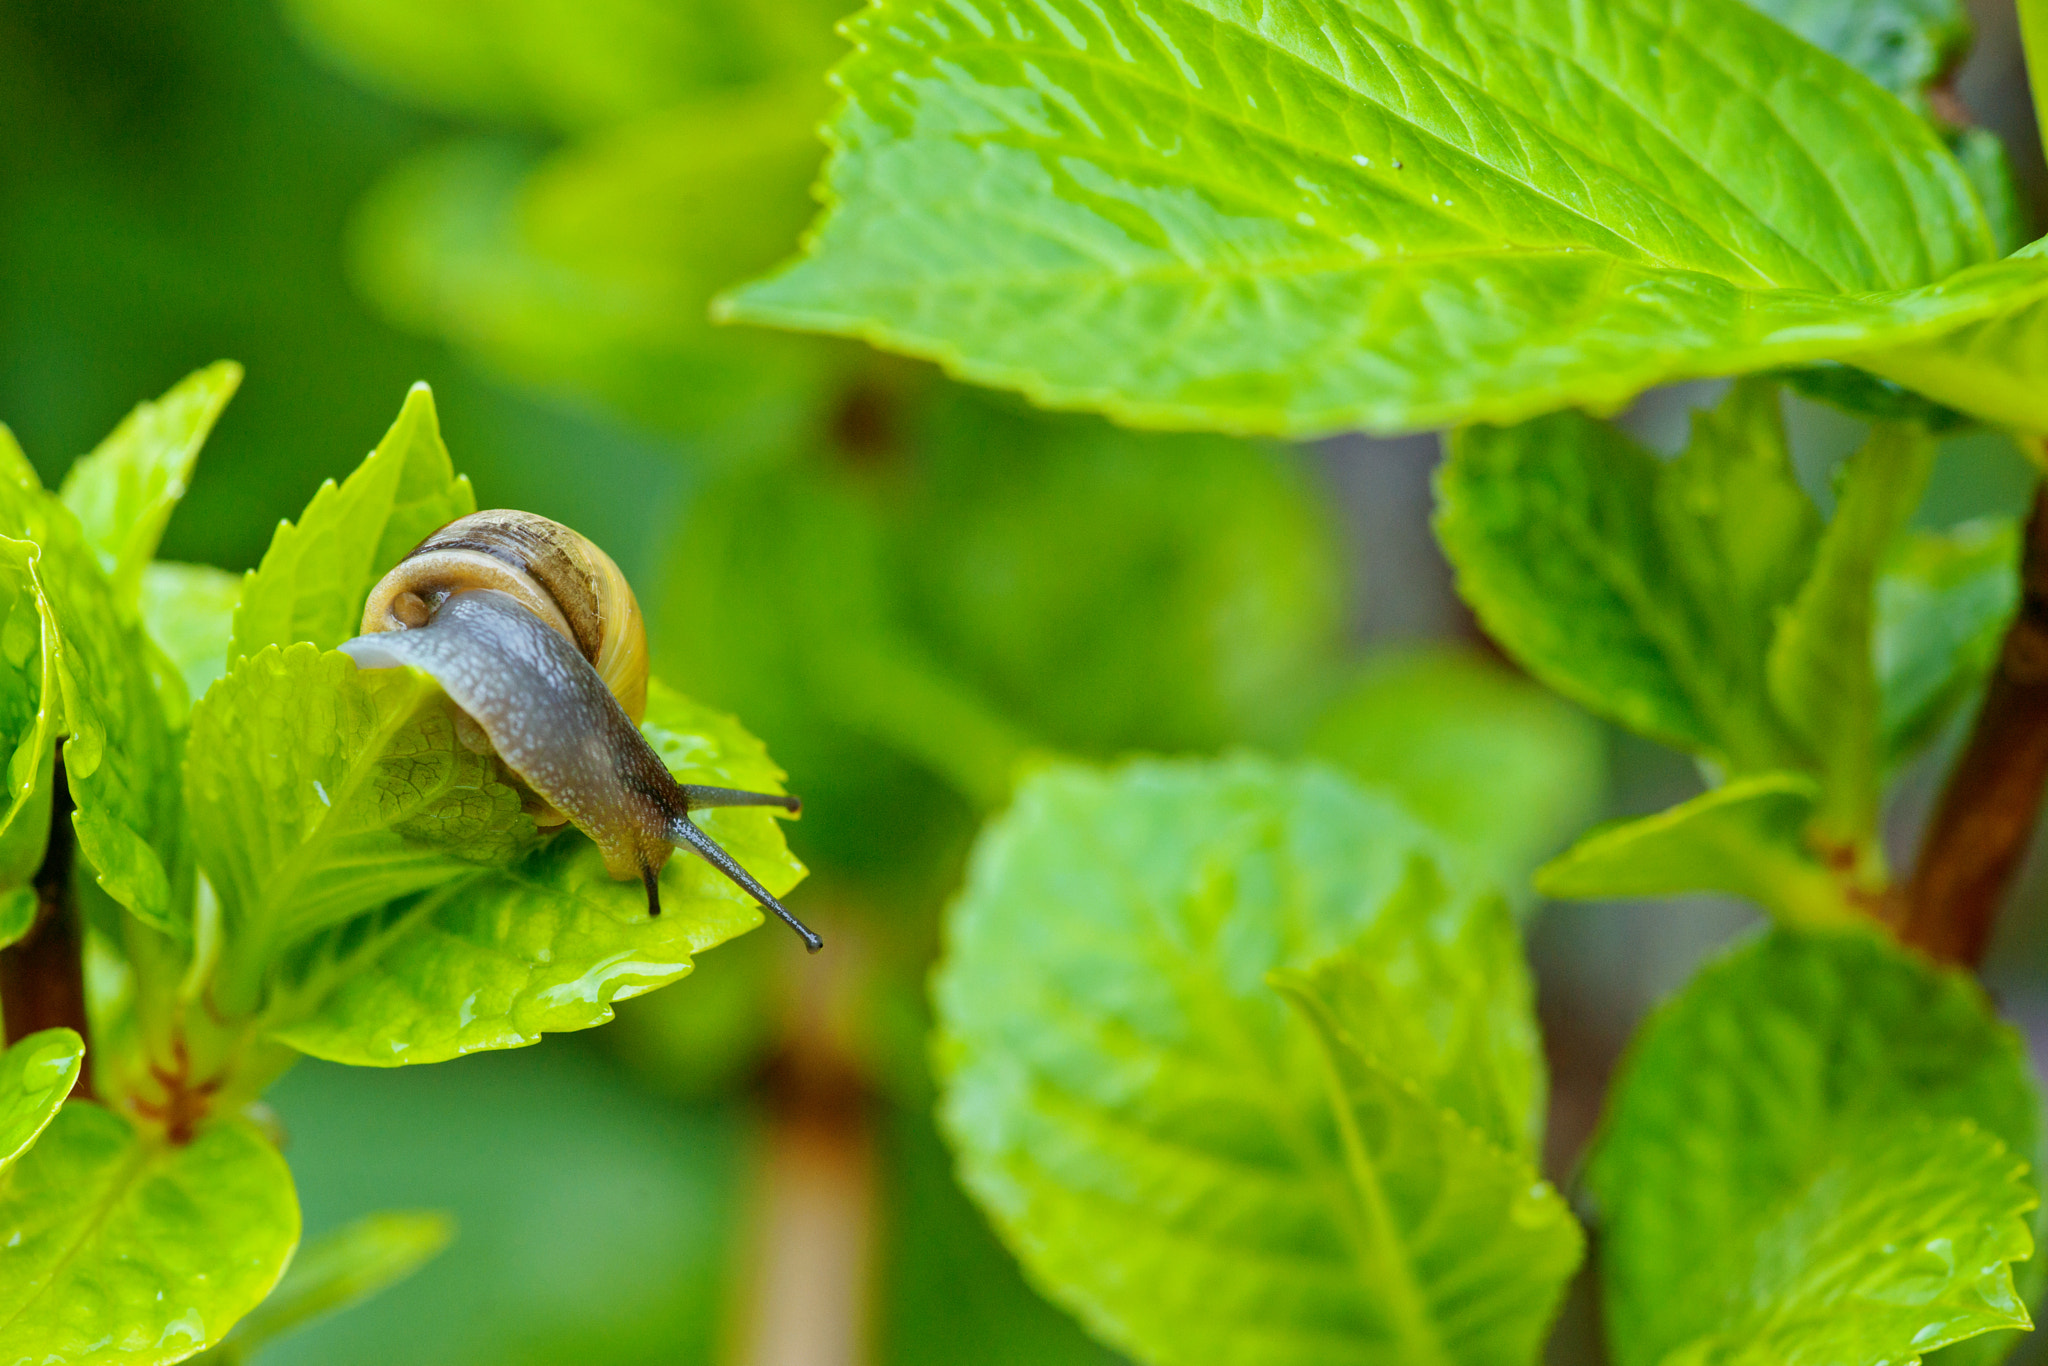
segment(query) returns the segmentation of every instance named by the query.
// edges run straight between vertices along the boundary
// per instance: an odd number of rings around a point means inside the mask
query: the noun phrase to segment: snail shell
[[[490,588],[508,594],[569,641],[596,670],[635,726],[645,717],[649,653],[643,617],[631,587],[612,559],[584,537],[548,518],[512,510],[488,510],[457,519],[426,538],[373,588],[366,602],[361,627],[363,635],[422,626],[452,593]]]
[[[822,943],[689,818],[693,808],[765,804],[798,811],[797,800],[785,795],[678,784],[637,728],[647,701],[647,652],[644,626],[633,592],[609,557],[568,528],[528,513],[490,510],[457,520],[430,536],[373,588],[365,607],[362,635],[339,646],[362,668],[413,666],[433,677],[499,759],[544,804],[536,823],[572,821],[596,843],[613,878],[640,878],[646,886],[650,915],[659,915],[658,874],[676,847],[687,845],[799,932],[814,952]]]

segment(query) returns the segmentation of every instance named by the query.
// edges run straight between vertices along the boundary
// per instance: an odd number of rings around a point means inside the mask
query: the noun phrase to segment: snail
[[[645,627],[633,592],[612,560],[582,536],[547,518],[498,509],[462,517],[428,536],[373,588],[366,602],[360,635],[339,645],[361,668],[416,667],[435,679],[458,709],[457,734],[472,750],[493,752],[536,798],[528,806],[543,829],[572,822],[596,843],[612,878],[644,882],[650,917],[660,914],[658,875],[676,847],[689,847],[794,929],[814,953],[823,942],[690,819],[696,809],[771,805],[795,813],[801,804],[792,796],[677,783],[637,727],[645,712],[648,668]]]

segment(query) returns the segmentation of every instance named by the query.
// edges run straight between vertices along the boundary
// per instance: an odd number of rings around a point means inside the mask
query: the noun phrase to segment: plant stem
[[[1919,858],[1905,894],[1901,938],[1941,961],[1975,966],[1986,951],[2000,902],[2030,843],[2048,776],[2048,491],[2038,487],[2026,529],[2021,572],[2021,606],[2003,642],[1998,664],[1964,750],[1952,770],[1923,839]]]
[[[7,1043],[49,1027],[69,1027],[89,1039],[82,968],[82,927],[71,890],[74,844],[70,817],[73,809],[61,757],[54,764],[49,838],[44,859],[33,881],[38,901],[35,921],[24,937],[0,952],[0,1008],[4,1008],[4,1030]],[[90,1054],[73,1093],[77,1097],[92,1098]]]

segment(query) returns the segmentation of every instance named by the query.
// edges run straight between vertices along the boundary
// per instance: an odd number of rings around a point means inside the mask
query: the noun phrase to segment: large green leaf
[[[81,1071],[85,1043],[70,1029],[54,1028],[27,1035],[0,1052],[0,1174],[29,1150],[67,1099]]]
[[[154,556],[170,516],[184,494],[200,448],[242,379],[242,367],[225,360],[193,373],[157,400],[138,405],[94,451],[73,464],[62,485],[61,496],[78,520],[119,600],[132,606],[137,601],[145,568]]]
[[[1647,1024],[1619,1081],[1586,1181],[1602,1212],[1605,1314],[1619,1366],[1674,1362],[1897,1362],[1987,1330],[2027,1325],[2009,1266],[2032,1251],[2026,1216],[2038,1197],[2022,1176],[2040,1146],[2037,1101],[2018,1037],[1996,1021],[1976,984],[1863,932],[1811,936],[1779,931],[1713,964]]]
[[[967,1184],[1040,1285],[1111,1343],[1155,1363],[1526,1361],[1577,1252],[1569,1221],[1529,1168],[1542,1092],[1528,981],[1506,905],[1439,863],[1443,846],[1399,809],[1317,766],[1282,767],[1245,757],[1216,763],[1138,762],[1108,773],[1058,766],[1029,779],[978,847],[966,891],[951,912],[948,955],[936,978],[943,1115]],[[1297,989],[1334,997],[1346,1052],[1377,1060],[1403,1127],[1346,1146],[1364,1098],[1347,1089],[1341,1113],[1331,1106],[1328,1056],[1264,981],[1273,969],[1308,968],[1347,948],[1353,956]],[[1549,1233],[1508,1234],[1503,1221],[1525,1213]],[[1517,1171],[1511,1197],[1495,1179]],[[1525,1255],[1503,1262],[1503,1241]]]
[[[185,1146],[164,1146],[142,1137],[123,1119],[89,1102],[65,1105],[37,1144],[0,1177],[0,1360],[88,1366],[169,1366],[216,1342],[275,1285],[299,1237],[299,1209],[289,1170],[273,1145],[249,1122],[237,1119],[215,1123]]]
[[[639,882],[612,881],[594,844],[571,830],[514,866],[453,881],[316,936],[282,967],[269,1015],[276,1038],[314,1056],[361,1065],[395,1066],[532,1043],[543,1033],[588,1028],[612,1018],[612,1003],[676,980],[692,971],[694,956],[761,923],[761,910],[744,892],[688,852],[671,860],[661,876],[663,915],[650,920]],[[779,791],[782,773],[734,719],[698,706],[656,682],[642,728],[668,767],[686,782]],[[764,809],[725,809],[703,812],[698,823],[778,896],[796,884],[805,870],[787,852],[777,821]]]
[[[228,1005],[247,1010],[275,956],[294,942],[398,899],[473,873],[475,864],[506,864],[533,846],[535,827],[493,760],[458,742],[452,709],[431,679],[410,669],[359,670],[348,657],[304,643],[243,659],[193,710],[185,795],[200,864],[221,900]]]
[[[1889,763],[1898,763],[1931,739],[1942,723],[1981,686],[1997,658],[2005,630],[2019,604],[2019,539],[2017,525],[2004,519],[1984,519],[1937,532],[1913,531],[1893,546],[1878,585],[1874,639],[1884,753]]]
[[[357,634],[364,600],[376,580],[435,528],[477,509],[467,477],[455,475],[439,430],[431,393],[423,383],[410,390],[400,414],[378,446],[338,488],[331,481],[321,485],[297,524],[281,523],[258,568],[247,576],[235,617],[229,661],[256,653],[264,647],[309,641],[326,650]]]
[[[243,585],[243,576],[210,566],[156,560],[146,567],[141,582],[140,609],[151,638],[183,679],[188,701],[197,701],[226,671],[235,611]]]
[[[2048,433],[2048,303],[2035,302],[2007,309],[1990,318],[1914,344],[1850,357],[1863,367],[1985,420],[2037,436]],[[2039,241],[2014,258],[2048,262],[2048,252]]]
[[[1600,730],[1587,716],[1544,690],[1467,652],[1417,648],[1372,658],[1318,720],[1308,743],[1308,752],[1342,767],[1369,785],[1397,796],[1408,809],[1450,837],[1478,852],[1511,885],[1596,815],[1606,786],[1606,754]]]
[[[996,1],[885,0],[848,24],[859,50],[838,72],[849,100],[829,128],[828,207],[803,260],[732,297],[728,317],[858,336],[1056,405],[1100,408],[1132,423],[1297,433],[1513,421],[1570,404],[1616,405],[1652,383],[1904,345],[2042,296],[2048,267],[2030,260],[1986,264],[1994,245],[1967,178],[1925,122],[1865,77],[1736,0],[1656,0],[1594,12],[1497,0],[1297,0],[1267,9],[1224,0]]]
[[[1770,692],[1779,712],[1808,748],[1821,781],[1821,798],[1813,830],[1822,841],[1850,846],[1874,840],[1882,793],[1881,702],[1875,655],[1876,594],[1880,568],[1898,534],[1917,505],[1932,466],[1933,442],[1925,432],[1905,424],[1878,424],[1866,445],[1845,464],[1841,497],[1815,552],[1812,572],[1778,622],[1767,661]]]
[[[1512,428],[1475,427],[1458,434],[1439,476],[1438,538],[1458,571],[1459,588],[1491,634],[1537,677],[1585,705],[1658,740],[1713,757],[1731,772],[1765,771],[1801,761],[1770,704],[1763,667],[1776,617],[1804,579],[1819,529],[1819,517],[1794,481],[1768,384],[1738,386],[1720,412],[1697,416],[1692,443],[1677,462],[1664,462],[1611,425],[1565,412]]]

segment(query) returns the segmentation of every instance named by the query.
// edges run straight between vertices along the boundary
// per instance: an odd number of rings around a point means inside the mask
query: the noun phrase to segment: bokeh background
[[[448,1209],[461,1225],[456,1244],[410,1282],[265,1352],[265,1365],[759,1363],[763,1366],[1114,1361],[1029,1288],[956,1186],[930,1116],[924,981],[966,846],[1020,773],[1045,756],[1264,749],[1317,755],[1400,788],[1516,878],[1594,818],[1655,810],[1699,789],[1686,762],[1601,726],[1514,676],[1461,610],[1428,531],[1434,436],[1298,447],[1121,432],[1093,418],[1049,415],[848,344],[712,327],[708,299],[788,254],[809,214],[837,0],[4,0],[0,26],[0,411],[49,480],[139,401],[216,357],[249,369],[164,543],[166,556],[238,569],[254,565],[275,526],[374,445],[413,380],[433,384],[450,447],[486,505],[525,507],[571,524],[609,550],[639,588],[662,674],[762,734],[808,804],[791,842],[814,871],[793,902],[834,944],[814,961],[772,927],[707,956],[696,977],[624,1007],[615,1025],[517,1051],[389,1074],[304,1063],[274,1093],[312,1234],[381,1207]],[[1740,905],[1705,899],[1529,908],[1555,1085],[1549,1166],[1568,1181],[1610,1067],[1641,1013],[1752,918]],[[1956,93],[2009,147],[2035,234],[2048,203],[2009,3],[1984,0]],[[1948,444],[1920,520],[1937,526],[2021,509],[2028,470],[1996,437]],[[2011,1015],[2048,1042],[2043,877],[2030,870],[1986,974]],[[1859,432],[1850,419],[1795,401],[1790,411],[1815,496]],[[1627,420],[1669,450],[1710,385],[1652,394]],[[1892,833],[1906,850],[1941,767],[1936,753],[1901,780]],[[1577,1296],[1552,1348],[1557,1362],[1596,1361],[1596,1328]],[[1486,776],[1483,802],[1449,774]]]

